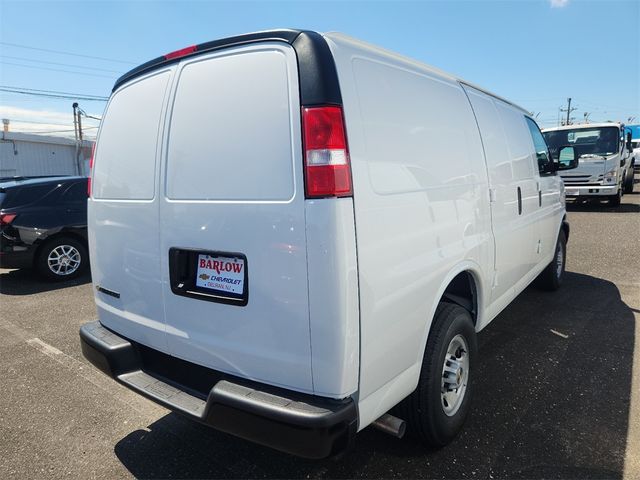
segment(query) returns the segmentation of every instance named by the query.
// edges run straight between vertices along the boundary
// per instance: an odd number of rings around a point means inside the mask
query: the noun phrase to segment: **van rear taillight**
[[[88,178],[87,189],[88,197],[91,197],[91,181],[93,173],[94,162],[95,154],[96,143],[94,143],[92,149],[92,151],[89,163],[89,174]]]
[[[188,55],[197,51],[197,47],[196,45],[192,45],[176,51],[168,53],[164,55],[165,60],[168,60],[182,57]]]
[[[352,196],[351,172],[342,108],[338,106],[323,106],[321,107],[303,107],[302,115],[306,192],[306,198],[337,197]]]
[[[0,225],[8,225],[12,223],[16,216],[16,214],[0,214]]]

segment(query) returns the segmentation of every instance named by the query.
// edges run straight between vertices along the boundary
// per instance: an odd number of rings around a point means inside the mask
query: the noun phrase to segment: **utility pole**
[[[78,143],[79,147],[78,150],[77,161],[78,175],[82,175],[81,163],[80,158],[82,150],[83,145],[82,128],[81,115],[79,112],[77,117],[78,123]]]
[[[79,103],[75,102],[72,104],[73,112],[74,132],[76,144],[77,144],[78,139],[77,122],[77,112],[78,104]]]
[[[576,110],[576,108],[571,108],[571,101],[572,99],[570,97],[567,99],[568,103],[567,109],[560,109],[561,112],[567,112],[566,123],[566,125],[570,125],[571,124],[571,120],[570,117],[571,112]]]
[[[79,115],[78,111],[79,105],[76,101],[72,104],[73,112],[74,131],[76,148],[75,147],[76,167],[80,176],[79,159],[80,149],[80,145],[78,139],[79,135],[78,134],[78,125]]]
[[[76,144],[76,164],[77,174],[81,176],[82,171],[80,159],[82,148],[82,141],[83,143],[82,133],[81,110],[78,103],[74,102],[72,105],[73,109],[74,119],[74,128]]]

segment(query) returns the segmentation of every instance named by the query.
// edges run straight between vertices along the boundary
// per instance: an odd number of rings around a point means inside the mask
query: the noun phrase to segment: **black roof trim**
[[[336,68],[332,55],[325,39],[316,32],[303,30],[281,29],[252,33],[211,41],[197,45],[194,52],[184,56],[167,59],[163,56],[158,57],[143,64],[122,75],[115,83],[112,92],[129,80],[160,67],[181,61],[185,57],[197,55],[208,52],[247,44],[268,41],[281,41],[293,46],[298,59],[300,86],[300,96],[301,104],[307,106],[325,104],[342,104]]]
[[[326,41],[318,32],[303,31],[292,44],[297,54],[300,85],[300,103],[305,106],[329,104],[342,105],[342,101],[335,63],[332,54]]]

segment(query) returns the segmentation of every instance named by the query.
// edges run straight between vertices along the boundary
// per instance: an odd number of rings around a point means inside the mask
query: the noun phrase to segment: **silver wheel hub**
[[[81,259],[80,252],[74,247],[70,245],[59,245],[49,252],[47,260],[47,265],[51,272],[57,275],[64,276],[74,273],[79,267],[81,263]]]
[[[469,356],[467,343],[463,336],[458,333],[451,341],[447,349],[443,364],[441,387],[441,401],[444,412],[448,416],[453,416],[458,410],[463,402],[467,387],[469,378]]]

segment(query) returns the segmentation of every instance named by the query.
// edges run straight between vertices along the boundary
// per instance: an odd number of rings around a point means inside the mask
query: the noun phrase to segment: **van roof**
[[[371,44],[339,32],[329,32],[323,35],[334,41],[341,43],[347,43],[352,47],[364,50],[394,58],[422,69],[428,71],[453,82],[458,82],[473,88],[502,101],[520,110],[527,115],[531,115],[530,111],[482,87],[442,70],[438,68],[390,50]]]
[[[325,103],[342,103],[335,70],[335,66],[331,54],[325,42],[319,42],[323,37],[359,48],[394,57],[422,68],[454,81],[470,86],[502,101],[531,116],[531,112],[510,101],[474,84],[429,65],[338,32],[331,32],[324,34],[308,30],[294,29],[274,29],[238,35],[191,46],[155,58],[125,73],[115,82],[112,93],[127,81],[157,68],[177,62],[185,57],[236,46],[265,41],[278,41],[288,43],[296,48],[300,71],[308,70],[312,79],[307,86],[301,84],[301,101],[306,105]],[[320,72],[324,78],[316,78]],[[324,69],[318,68],[321,63]]]
[[[199,54],[206,52],[263,41],[279,41],[291,44],[303,33],[311,33],[303,30],[289,29],[277,29],[256,32],[224,38],[190,46],[181,49],[155,58],[138,66],[127,72],[117,79],[113,88],[112,92],[116,90],[119,86],[135,77],[162,66],[178,62],[185,57]]]
[[[602,122],[600,123],[592,123],[580,124],[568,125],[557,127],[550,127],[541,129],[543,132],[548,131],[568,130],[583,129],[587,129],[609,127],[615,127],[620,128],[622,125],[616,122]]]

